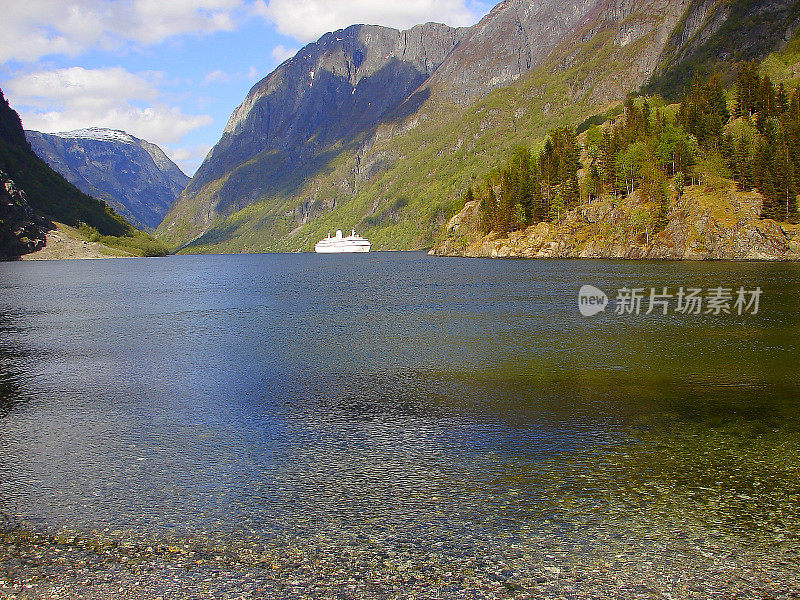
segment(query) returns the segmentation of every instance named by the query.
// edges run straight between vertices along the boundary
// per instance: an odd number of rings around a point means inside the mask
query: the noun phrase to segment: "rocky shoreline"
[[[711,189],[700,185],[688,187],[682,197],[673,204],[666,226],[660,231],[655,231],[652,216],[656,209],[642,200],[637,191],[623,199],[609,197],[569,210],[558,222],[542,222],[523,230],[504,234],[494,231],[484,236],[480,231],[480,213],[477,200],[470,202],[448,222],[444,235],[430,251],[430,255],[501,258],[592,258],[690,260],[752,260],[791,261],[800,260],[800,225],[758,219],[763,198],[756,192],[740,192],[731,185],[721,189]]]

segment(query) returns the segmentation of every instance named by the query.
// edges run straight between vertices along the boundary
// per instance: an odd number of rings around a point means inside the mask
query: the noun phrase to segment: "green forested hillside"
[[[6,172],[19,188],[26,192],[32,209],[52,219],[72,225],[83,222],[91,225],[106,235],[125,235],[133,231],[131,227],[102,203],[82,193],[56,173],[32,152],[25,138],[19,116],[10,106],[0,90],[0,169]]]
[[[479,184],[466,190],[465,201],[479,200],[484,232],[508,233],[544,221],[557,221],[564,212],[605,195],[628,195],[636,191],[653,211],[643,211],[642,218],[650,222],[650,233],[656,233],[666,226],[673,196],[711,170],[718,176],[734,180],[741,191],[758,190],[764,200],[759,216],[781,222],[798,223],[797,195],[800,190],[800,91],[774,85],[768,75],[761,76],[755,63],[741,66],[730,107],[718,76],[704,82],[697,76],[678,107],[664,107],[661,99],[626,99],[622,117],[589,127],[584,140],[584,162],[580,160],[581,151],[573,128],[560,128],[551,133],[538,157],[525,148],[517,149],[505,165],[488,173]],[[578,171],[584,172],[580,186]]]

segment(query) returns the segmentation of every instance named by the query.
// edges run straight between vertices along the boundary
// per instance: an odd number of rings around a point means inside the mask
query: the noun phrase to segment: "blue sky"
[[[0,0],[4,16],[3,39],[0,43],[0,86],[13,108],[19,112],[26,129],[53,132],[96,126],[120,129],[159,145],[191,176],[212,146],[217,142],[231,112],[243,100],[250,87],[305,44],[327,32],[358,22],[405,28],[432,20],[458,26],[475,24],[493,6],[493,1],[465,0],[406,0],[392,4],[382,0],[85,0]]]

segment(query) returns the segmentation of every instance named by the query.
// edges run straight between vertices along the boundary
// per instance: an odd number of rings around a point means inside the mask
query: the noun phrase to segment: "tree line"
[[[761,217],[790,222],[798,222],[797,194],[800,190],[800,95],[796,89],[789,94],[782,84],[777,87],[752,64],[745,64],[737,76],[733,114],[729,109],[725,92],[718,77],[694,78],[677,110],[672,110],[657,99],[627,97],[619,118],[591,125],[586,132],[583,163],[576,130],[564,126],[550,133],[541,152],[535,154],[526,148],[515,148],[506,164],[484,176],[480,182],[465,191],[464,201],[479,200],[483,230],[507,233],[539,222],[559,220],[562,214],[583,202],[591,202],[605,195],[624,196],[636,191],[655,208],[646,215],[653,233],[665,227],[673,198],[682,194],[685,185],[698,183],[697,164],[702,158],[717,158],[741,190],[757,189],[764,199]]]

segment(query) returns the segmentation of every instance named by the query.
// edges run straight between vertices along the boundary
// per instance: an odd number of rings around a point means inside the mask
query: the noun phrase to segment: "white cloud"
[[[431,21],[443,22],[455,26],[470,25],[475,22],[477,16],[464,0],[405,0],[401,2],[387,2],[383,0],[339,0],[335,3],[324,0],[268,0],[257,0],[252,7],[255,13],[273,22],[281,33],[291,36],[302,42],[314,41],[325,33],[356,24],[373,24],[405,29],[420,23]]]
[[[152,83],[121,68],[89,69],[78,67],[72,67],[50,71],[39,71],[19,76],[6,84],[7,90],[12,97],[30,106],[41,108],[52,106],[55,101],[84,110],[101,110],[111,107],[128,98],[141,99],[153,99],[159,94]]]
[[[75,55],[93,47],[111,48],[131,41],[144,44],[158,43],[172,36],[193,33],[209,33],[221,30],[229,31],[235,28],[235,14],[242,6],[242,0],[24,0],[3,3],[3,42],[0,46],[0,63],[10,60],[33,61],[41,57],[56,54]]]
[[[282,45],[278,45],[272,49],[272,56],[275,60],[279,64],[293,57],[298,52],[298,48],[286,48]]]
[[[125,23],[124,29],[114,28],[115,33],[120,36],[129,35],[131,39],[146,43],[156,43],[173,36],[185,33],[208,33],[221,30],[230,31],[235,28],[232,12],[241,5],[241,0],[133,0],[131,8],[122,8],[130,20]]]
[[[192,176],[210,151],[212,146],[205,144],[200,145],[187,148],[185,147],[172,149],[165,147],[164,151],[187,175]]]
[[[100,69],[73,68],[41,71],[19,76],[5,83],[4,89],[11,104],[20,114],[25,128],[47,132],[67,131],[92,126],[120,129],[161,146],[178,141],[188,133],[213,121],[209,115],[185,115],[179,108],[170,106],[159,100],[159,93],[152,81],[159,79],[158,74],[134,74],[120,68]]]
[[[206,74],[203,79],[203,85],[209,85],[213,83],[224,83],[229,82],[230,78],[228,74],[221,70],[215,70]]]

